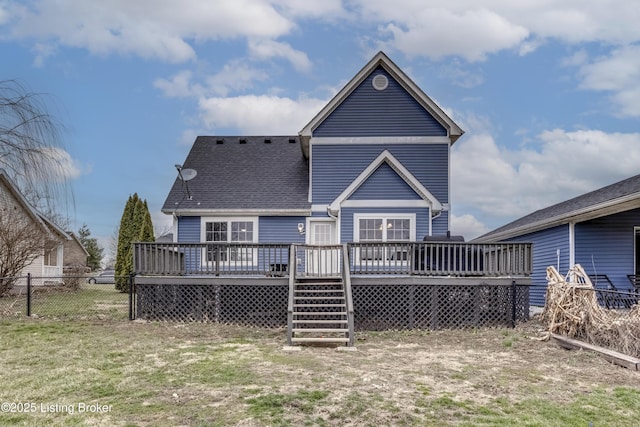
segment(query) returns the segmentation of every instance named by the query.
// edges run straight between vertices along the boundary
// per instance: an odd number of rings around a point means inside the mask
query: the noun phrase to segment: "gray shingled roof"
[[[473,240],[476,241],[487,241],[512,237],[535,231],[568,222],[572,218],[588,215],[592,218],[612,213],[611,208],[634,199],[640,203],[640,174],[579,196],[534,212],[496,229]],[[638,203],[630,205],[633,208]],[[597,214],[600,210],[602,215]]]
[[[294,210],[310,210],[308,199],[308,165],[302,153],[298,136],[198,136],[182,167],[196,170],[198,175],[187,183],[193,200],[187,200],[185,189],[181,180],[177,177],[161,211],[168,213],[173,212],[177,207],[180,211],[197,210],[269,210],[273,211]]]

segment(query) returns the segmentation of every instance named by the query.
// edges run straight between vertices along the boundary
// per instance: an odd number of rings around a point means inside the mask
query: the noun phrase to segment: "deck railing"
[[[526,276],[531,274],[532,268],[532,260],[531,243],[485,244],[479,244],[439,242],[390,242],[386,243],[349,243],[351,254],[352,274],[399,274],[449,276]]]
[[[206,243],[133,243],[133,249],[134,273],[142,275],[236,275],[241,274],[283,276],[287,273],[290,245],[277,243],[270,244],[244,243]]]
[[[142,275],[238,275],[242,274],[274,276],[288,275],[291,261],[296,263],[296,275],[312,277],[340,276],[343,267],[342,257],[343,245],[324,246],[257,243],[223,243],[134,243],[134,273]],[[532,270],[532,243],[483,244],[426,242],[360,242],[347,244],[350,272],[355,275],[382,274],[440,276],[529,276]],[[289,255],[293,246],[294,256]]]

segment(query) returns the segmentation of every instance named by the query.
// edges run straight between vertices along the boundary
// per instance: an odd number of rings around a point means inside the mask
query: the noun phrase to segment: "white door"
[[[306,271],[308,275],[317,276],[336,276],[340,274],[340,264],[342,252],[340,248],[334,248],[321,247],[307,249],[306,260],[307,260]],[[336,225],[333,221],[312,221],[310,223],[310,232],[309,241],[310,245],[327,246],[337,244]]]

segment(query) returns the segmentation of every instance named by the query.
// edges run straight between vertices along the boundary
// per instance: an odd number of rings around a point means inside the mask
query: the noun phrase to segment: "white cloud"
[[[280,57],[287,60],[299,71],[307,71],[311,69],[312,64],[306,54],[300,51],[293,49],[289,44],[265,39],[255,39],[249,41],[249,50],[252,57],[263,59],[270,59],[276,57]]]
[[[244,61],[239,60],[235,60],[226,64],[220,72],[206,79],[209,93],[222,96],[226,96],[233,91],[241,91],[253,88],[254,83],[258,81],[263,81],[267,80],[269,76],[265,71],[252,67]]]
[[[459,55],[471,61],[481,60],[487,55],[505,49],[517,48],[522,55],[534,50],[547,38],[557,39],[570,44],[590,42],[603,42],[615,45],[627,44],[640,39],[640,26],[636,25],[640,17],[640,10],[635,3],[624,0],[614,0],[586,3],[582,0],[522,0],[510,2],[499,0],[451,0],[446,3],[420,0],[398,0],[391,2],[384,0],[359,0],[351,3],[354,10],[364,20],[381,24],[382,28],[390,31],[394,38],[387,40],[388,45],[409,55],[421,55],[436,58],[452,55]]]
[[[219,0],[215,2],[196,0],[185,0],[178,2],[171,0],[107,0],[99,2],[87,2],[83,0],[64,0],[52,1],[36,0],[28,6],[12,4],[6,10],[10,17],[5,20],[12,22],[10,33],[12,37],[86,49],[94,54],[103,55],[114,53],[135,55],[145,58],[153,58],[176,63],[194,59],[197,54],[189,42],[193,40],[199,41],[241,37],[276,38],[289,33],[296,25],[280,13],[270,3],[258,0]]]
[[[585,2],[581,0],[565,0],[561,2],[553,0],[532,0],[513,2],[492,2],[496,5],[495,10],[500,10],[507,16],[525,26],[532,32],[543,38],[555,38],[571,44],[578,43],[600,41],[612,44],[625,44],[640,39],[640,27],[634,23],[640,19],[640,10],[636,3],[623,0],[614,0],[590,2]]]
[[[640,39],[640,9],[633,1],[615,0],[586,3],[582,0],[523,0],[512,2],[485,0],[480,4],[475,0],[452,0],[445,3],[420,0],[354,0],[344,3],[338,0],[307,2],[292,0],[185,0],[178,2],[171,0],[106,0],[99,2],[88,2],[84,0],[34,0],[28,3],[8,2],[0,10],[0,25],[7,25],[9,37],[33,40],[38,43],[52,45],[51,50],[58,45],[83,48],[100,55],[115,53],[136,55],[145,58],[154,58],[169,62],[183,62],[197,58],[195,46],[204,41],[241,38],[264,41],[251,49],[263,51],[271,42],[278,45],[279,56],[285,57],[301,70],[309,66],[307,55],[276,39],[304,29],[305,19],[340,25],[356,23],[361,27],[380,28],[382,40],[372,42],[409,55],[436,58],[458,55],[470,61],[479,61],[491,54],[507,49],[514,49],[522,54],[532,52],[546,39],[553,38],[569,44],[600,42],[612,45],[630,44]]]
[[[191,147],[195,140],[197,136],[201,135],[206,134],[206,132],[202,132],[198,130],[194,129],[187,129],[182,132],[180,139],[180,144],[186,146]]]
[[[182,70],[168,79],[159,78],[154,81],[154,86],[162,91],[165,96],[170,97],[187,97],[196,96],[199,91],[191,85],[192,72],[188,70]]]
[[[9,13],[6,8],[6,5],[2,3],[0,3],[0,25],[4,24],[4,23],[8,22],[10,14]]]
[[[452,235],[459,235],[464,236],[465,240],[468,241],[477,237],[490,231],[487,226],[470,214],[466,214],[458,216],[452,214],[450,218],[451,228]]]
[[[214,95],[227,96],[231,92],[235,92],[247,90],[253,88],[255,82],[266,80],[269,76],[265,71],[252,67],[244,61],[238,60],[234,60],[224,65],[223,69],[215,74],[204,78],[205,83],[199,83],[195,82],[194,72],[187,70],[183,70],[166,79],[164,78],[159,78],[154,81],[154,86],[162,91],[165,96],[170,97],[195,97],[197,98],[209,95]]]
[[[241,133],[248,134],[284,135],[289,134],[295,134],[326,104],[327,100],[304,98],[296,99],[265,95],[249,95],[227,98],[205,98],[200,100],[201,117],[206,126],[214,130],[229,127],[238,129]]]
[[[42,152],[45,153],[40,159],[40,163],[38,167],[48,169],[55,172],[51,175],[62,182],[68,179],[75,179],[81,176],[83,173],[82,169],[66,150],[58,147],[48,147],[46,148],[42,148]]]
[[[501,224],[539,209],[637,174],[640,161],[640,133],[606,133],[596,130],[567,131],[559,129],[542,132],[537,136],[535,149],[508,150],[498,146],[489,134],[481,134],[462,139],[454,145],[452,152],[452,204],[459,209],[464,201],[464,210],[473,209],[482,221]]]
[[[459,13],[450,10],[439,8],[425,8],[407,16],[402,24],[390,23],[384,27],[386,31],[392,34],[394,47],[410,56],[427,56],[436,59],[446,56],[457,55],[464,57],[469,61],[483,61],[488,54],[517,46],[528,37],[529,33],[525,27],[510,22],[503,17],[492,11],[484,9],[469,10]]]
[[[302,17],[310,19],[315,19],[319,18],[324,19],[330,19],[340,17],[345,15],[341,0],[304,1],[296,0],[277,0],[273,2],[276,3],[283,9],[285,14],[289,16]]]
[[[611,99],[616,106],[618,113],[623,116],[640,117],[640,46],[624,46],[614,50],[607,56],[599,58],[582,66],[580,72],[583,79],[580,86],[584,89],[613,92]]]
[[[449,80],[455,85],[465,88],[472,88],[481,85],[484,81],[483,76],[477,72],[472,72],[459,65],[458,61],[453,60],[448,64],[444,64],[440,70],[440,75]]]

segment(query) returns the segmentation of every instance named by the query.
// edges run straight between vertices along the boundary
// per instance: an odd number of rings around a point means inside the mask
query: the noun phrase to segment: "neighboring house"
[[[167,233],[160,236],[158,236],[155,240],[155,242],[160,243],[169,243],[173,242],[173,234],[171,233]]]
[[[88,271],[87,262],[89,254],[74,232],[66,232],[70,239],[66,240],[64,244],[64,268],[69,269],[69,273],[71,274]]]
[[[555,266],[561,274],[566,274],[570,267],[579,263],[589,275],[605,275],[618,290],[628,291],[634,288],[628,275],[640,275],[640,174],[627,179],[574,198],[534,212],[477,238],[473,242],[497,242],[524,241],[533,243],[533,263],[532,284],[546,286],[546,267]],[[542,305],[544,301],[544,287],[533,287],[532,292],[532,303]]]
[[[449,230],[450,176],[450,148],[464,131],[402,71],[381,51],[296,135],[274,136],[199,136],[181,168],[196,170],[196,176],[186,182],[177,178],[161,210],[174,217],[174,238],[176,242],[302,243],[327,245],[351,242],[420,241],[425,236],[446,235]]]
[[[35,277],[58,278],[62,275],[65,243],[72,239],[69,235],[41,214],[29,204],[13,182],[9,178],[4,171],[0,170],[0,216],[0,223],[5,225],[21,221],[29,221],[38,231],[37,235],[41,240],[42,244],[34,261],[22,270],[21,275],[29,273]]]

